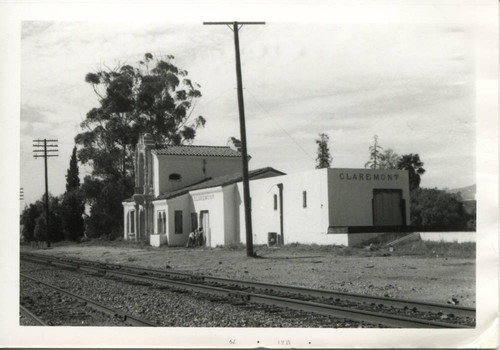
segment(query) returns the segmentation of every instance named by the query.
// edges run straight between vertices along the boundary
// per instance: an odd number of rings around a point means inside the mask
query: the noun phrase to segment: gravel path
[[[183,327],[309,327],[317,328],[324,327],[334,328],[347,327],[374,327],[363,323],[300,312],[250,304],[238,305],[213,297],[206,299],[200,295],[183,292],[176,292],[163,288],[132,284],[86,274],[54,269],[49,267],[43,268],[31,263],[21,262],[21,272],[75,293],[95,300],[141,318],[152,321],[162,326]],[[27,296],[37,302],[41,300],[48,305],[57,305],[58,301],[51,296],[47,299],[40,295],[30,294],[31,290],[23,284],[21,288],[21,300]],[[69,319],[64,316],[65,306],[60,308],[60,324],[68,325]]]

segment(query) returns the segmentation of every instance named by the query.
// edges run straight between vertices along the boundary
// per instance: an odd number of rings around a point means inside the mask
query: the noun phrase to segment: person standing
[[[186,243],[186,248],[188,248],[194,246],[195,246],[196,242],[195,241],[195,232],[190,232],[188,238],[187,245]]]

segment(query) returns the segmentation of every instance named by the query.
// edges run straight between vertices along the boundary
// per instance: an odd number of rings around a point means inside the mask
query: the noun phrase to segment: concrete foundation
[[[151,246],[158,247],[167,243],[167,235],[165,234],[154,234],[150,235],[150,242]]]

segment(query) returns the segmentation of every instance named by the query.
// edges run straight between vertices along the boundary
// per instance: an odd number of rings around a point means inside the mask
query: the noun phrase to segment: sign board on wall
[[[343,173],[339,173],[339,179],[341,180],[364,181],[397,181],[399,177],[399,174],[374,174],[358,172],[359,173],[347,173],[341,172]]]
[[[193,201],[199,201],[210,200],[214,198],[214,194],[212,192],[211,194],[207,194],[193,195]]]

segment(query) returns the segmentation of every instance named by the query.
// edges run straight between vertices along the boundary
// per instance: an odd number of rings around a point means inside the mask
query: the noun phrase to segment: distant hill
[[[454,189],[446,189],[445,191],[449,193],[460,193],[461,196],[463,201],[466,201],[475,200],[476,194],[476,184],[468,186]]]

